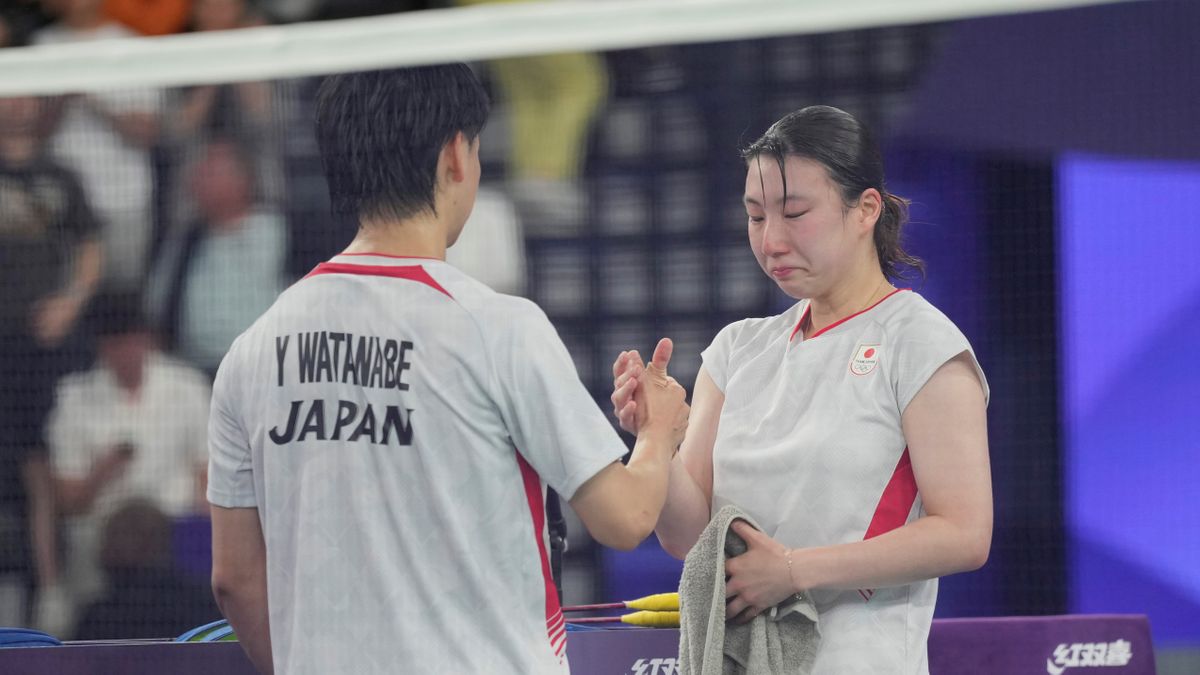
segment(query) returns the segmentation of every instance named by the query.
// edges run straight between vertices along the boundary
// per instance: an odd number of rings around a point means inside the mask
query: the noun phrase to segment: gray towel
[[[747,624],[725,624],[725,560],[747,550],[745,542],[729,528],[734,520],[741,519],[760,530],[754,520],[734,505],[722,507],[712,519],[686,558],[679,589],[681,605],[679,675],[793,675],[811,672],[819,639],[816,609],[807,598],[796,595],[756,617]]]

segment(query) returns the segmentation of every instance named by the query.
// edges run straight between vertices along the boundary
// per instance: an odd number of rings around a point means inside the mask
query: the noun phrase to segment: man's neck
[[[355,238],[343,252],[349,254],[366,254],[371,253],[402,257],[420,257],[444,260],[446,255],[446,226],[431,215],[399,221],[379,221],[363,222]]]

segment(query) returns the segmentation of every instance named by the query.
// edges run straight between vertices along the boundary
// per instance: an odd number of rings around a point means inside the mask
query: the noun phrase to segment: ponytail
[[[905,278],[912,270],[924,277],[925,273],[924,262],[919,258],[908,253],[902,246],[902,230],[908,221],[910,201],[882,190],[882,210],[874,228],[874,243],[882,272],[890,279]]]

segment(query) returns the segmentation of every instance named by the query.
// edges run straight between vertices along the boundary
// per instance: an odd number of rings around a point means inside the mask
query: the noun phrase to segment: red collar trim
[[[807,338],[811,340],[846,322],[860,315],[870,311],[894,295],[903,291],[910,291],[910,288],[900,288],[895,290],[888,294],[872,305],[860,311],[843,318],[829,325]],[[804,312],[797,323],[789,337],[789,343],[801,329],[801,327],[811,311],[811,303],[805,307]]]
[[[450,293],[428,274],[424,268],[418,265],[406,266],[376,265],[378,266],[325,262],[317,265],[305,278],[327,274],[343,274],[377,276],[405,279],[422,283],[453,299]]]
[[[389,254],[368,252],[357,252],[353,253],[341,253],[334,257],[351,256],[367,256],[380,257],[394,259],[417,259],[443,261],[442,259],[428,256],[402,256]]]

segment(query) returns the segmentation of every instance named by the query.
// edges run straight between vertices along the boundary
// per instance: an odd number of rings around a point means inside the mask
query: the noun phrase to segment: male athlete
[[[474,204],[480,173],[477,137],[489,111],[486,95],[466,65],[449,65],[331,76],[318,93],[317,131],[335,209],[357,215],[361,227],[351,246],[289,289],[230,349],[215,379],[210,427],[209,501],[213,504],[213,589],[255,667],[265,673],[564,673],[566,635],[547,561],[544,492],[547,483],[566,498],[596,539],[609,546],[630,549],[651,532],[665,499],[669,463],[687,425],[683,389],[665,374],[671,344],[664,339],[640,391],[638,440],[627,466],[618,462],[626,448],[579,381],[570,357],[545,315],[529,301],[496,293],[443,262]]]

